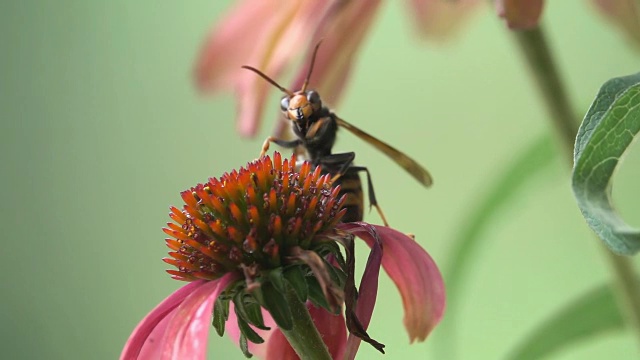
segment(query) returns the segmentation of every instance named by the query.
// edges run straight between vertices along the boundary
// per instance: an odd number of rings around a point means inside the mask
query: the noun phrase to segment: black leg
[[[385,216],[377,202],[375,194],[373,185],[369,171],[366,167],[360,166],[350,166],[350,170],[356,172],[364,171],[366,173],[368,190],[368,194],[370,205],[371,206],[375,207],[379,214],[385,226],[389,226]]]

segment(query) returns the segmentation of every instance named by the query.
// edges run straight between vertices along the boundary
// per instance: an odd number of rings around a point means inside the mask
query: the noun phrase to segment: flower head
[[[224,174],[220,179],[212,178],[205,184],[200,184],[180,194],[186,205],[183,210],[171,206],[170,217],[175,221],[162,230],[172,238],[165,241],[172,251],[164,261],[178,269],[166,271],[175,279],[187,281],[201,280],[215,280],[227,273],[242,271],[245,275],[258,276],[265,271],[278,268],[287,263],[294,252],[311,249],[323,240],[317,236],[331,231],[337,224],[346,210],[340,210],[343,200],[338,198],[340,187],[330,188],[328,175],[321,175],[321,168],[317,166],[312,173],[310,163],[304,162],[299,171],[295,170],[295,156],[283,161],[276,151],[273,162],[268,156],[248,164],[246,168]]]
[[[313,168],[307,161],[297,167],[295,155],[285,160],[276,152],[272,158],[265,157],[181,193],[185,204],[181,210],[172,206],[170,216],[174,220],[163,230],[171,237],[165,241],[171,251],[164,261],[176,268],[166,271],[175,279],[190,282],[162,302],[144,318],[132,333],[121,355],[121,359],[164,359],[177,358],[204,359],[209,328],[211,324],[221,336],[225,332],[238,341],[245,354],[253,353],[270,360],[296,355],[283,334],[292,330],[292,317],[286,293],[304,302],[332,358],[353,359],[362,339],[382,350],[383,345],[370,338],[366,331],[375,305],[379,268],[384,268],[399,288],[405,309],[405,324],[411,340],[423,340],[440,320],[444,309],[444,294],[442,278],[432,259],[413,239],[397,231],[364,223],[340,223],[343,212],[340,187],[331,187],[329,175],[322,175],[320,167]],[[359,297],[355,296],[353,241],[355,236],[363,238],[372,249],[359,289]],[[339,244],[345,245],[348,260],[342,257]]]

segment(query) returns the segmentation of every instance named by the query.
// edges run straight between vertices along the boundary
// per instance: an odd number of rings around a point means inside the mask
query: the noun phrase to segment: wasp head
[[[301,91],[297,92],[291,96],[289,95],[284,96],[281,100],[281,109],[289,120],[296,122],[307,121],[312,115],[320,110],[322,106],[322,103],[319,94],[313,90],[309,90],[307,91]]]

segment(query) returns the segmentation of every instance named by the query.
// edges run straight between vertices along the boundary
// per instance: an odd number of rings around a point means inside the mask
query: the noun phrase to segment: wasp
[[[296,138],[292,140],[284,140],[270,136],[264,141],[260,156],[264,156],[268,150],[271,142],[286,148],[293,148],[304,147],[312,164],[321,166],[323,172],[332,174],[332,185],[341,185],[341,193],[347,196],[344,205],[347,211],[343,218],[345,222],[361,221],[363,217],[363,198],[361,181],[359,173],[365,171],[367,178],[368,193],[370,205],[376,208],[385,226],[389,225],[377,201],[369,171],[366,167],[354,165],[355,152],[331,153],[334,145],[339,127],[342,127],[387,155],[423,185],[428,188],[432,183],[432,178],[427,170],[402,152],[349,123],[339,117],[327,107],[323,105],[321,98],[317,91],[307,89],[317,53],[321,42],[314,47],[309,69],[302,87],[299,91],[293,92],[285,88],[256,68],[246,65],[241,67],[254,72],[285,93],[280,102],[281,109],[286,118],[292,122],[292,128]]]

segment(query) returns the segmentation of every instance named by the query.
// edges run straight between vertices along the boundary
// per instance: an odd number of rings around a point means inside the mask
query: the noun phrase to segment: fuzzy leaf
[[[249,350],[248,343],[247,339],[244,334],[241,334],[239,340],[239,346],[241,350],[246,358],[251,358],[254,356],[253,355]]]
[[[222,297],[218,297],[214,305],[212,324],[214,328],[219,336],[223,336],[225,329],[225,324],[228,319],[229,311],[229,299],[223,299]]]
[[[293,320],[291,311],[284,295],[285,293],[275,288],[272,282],[267,282],[262,284],[261,288],[262,294],[262,298],[264,302],[264,306],[269,312],[278,326],[279,327],[286,330],[291,330],[293,326]]]
[[[308,297],[311,302],[317,307],[321,307],[332,313],[333,313],[333,310],[325,297],[320,284],[314,276],[307,276],[306,279],[308,285],[309,293]]]
[[[574,344],[597,336],[609,331],[620,330],[624,329],[624,321],[617,306],[612,289],[608,286],[600,286],[570,303],[551,317],[548,321],[539,325],[506,359],[528,360],[541,359]]]
[[[308,286],[301,266],[293,266],[284,271],[284,277],[292,287],[298,296],[299,300],[303,302],[307,300],[308,294]]]
[[[241,333],[244,338],[253,343],[260,344],[264,343],[264,339],[250,327],[248,323],[242,318],[240,316],[238,312],[238,308],[236,306],[237,323]]]
[[[572,180],[573,191],[580,209],[588,224],[613,252],[624,255],[632,255],[640,251],[640,230],[633,228],[624,221],[615,210],[611,201],[611,182],[613,173],[622,156],[640,130],[640,73],[634,75],[611,79],[603,85],[586,115],[579,129],[574,151],[574,166]]]
[[[280,267],[277,268],[270,271],[269,270],[269,274],[268,278],[269,280],[274,286],[277,290],[283,293],[286,291],[285,286],[285,281],[282,270]]]
[[[262,314],[261,307],[254,299],[251,295],[247,295],[244,291],[239,291],[233,299],[235,307],[235,311],[238,318],[243,320],[255,326],[260,329],[265,330],[269,330],[269,327],[265,326]],[[250,337],[247,338],[253,342]]]

